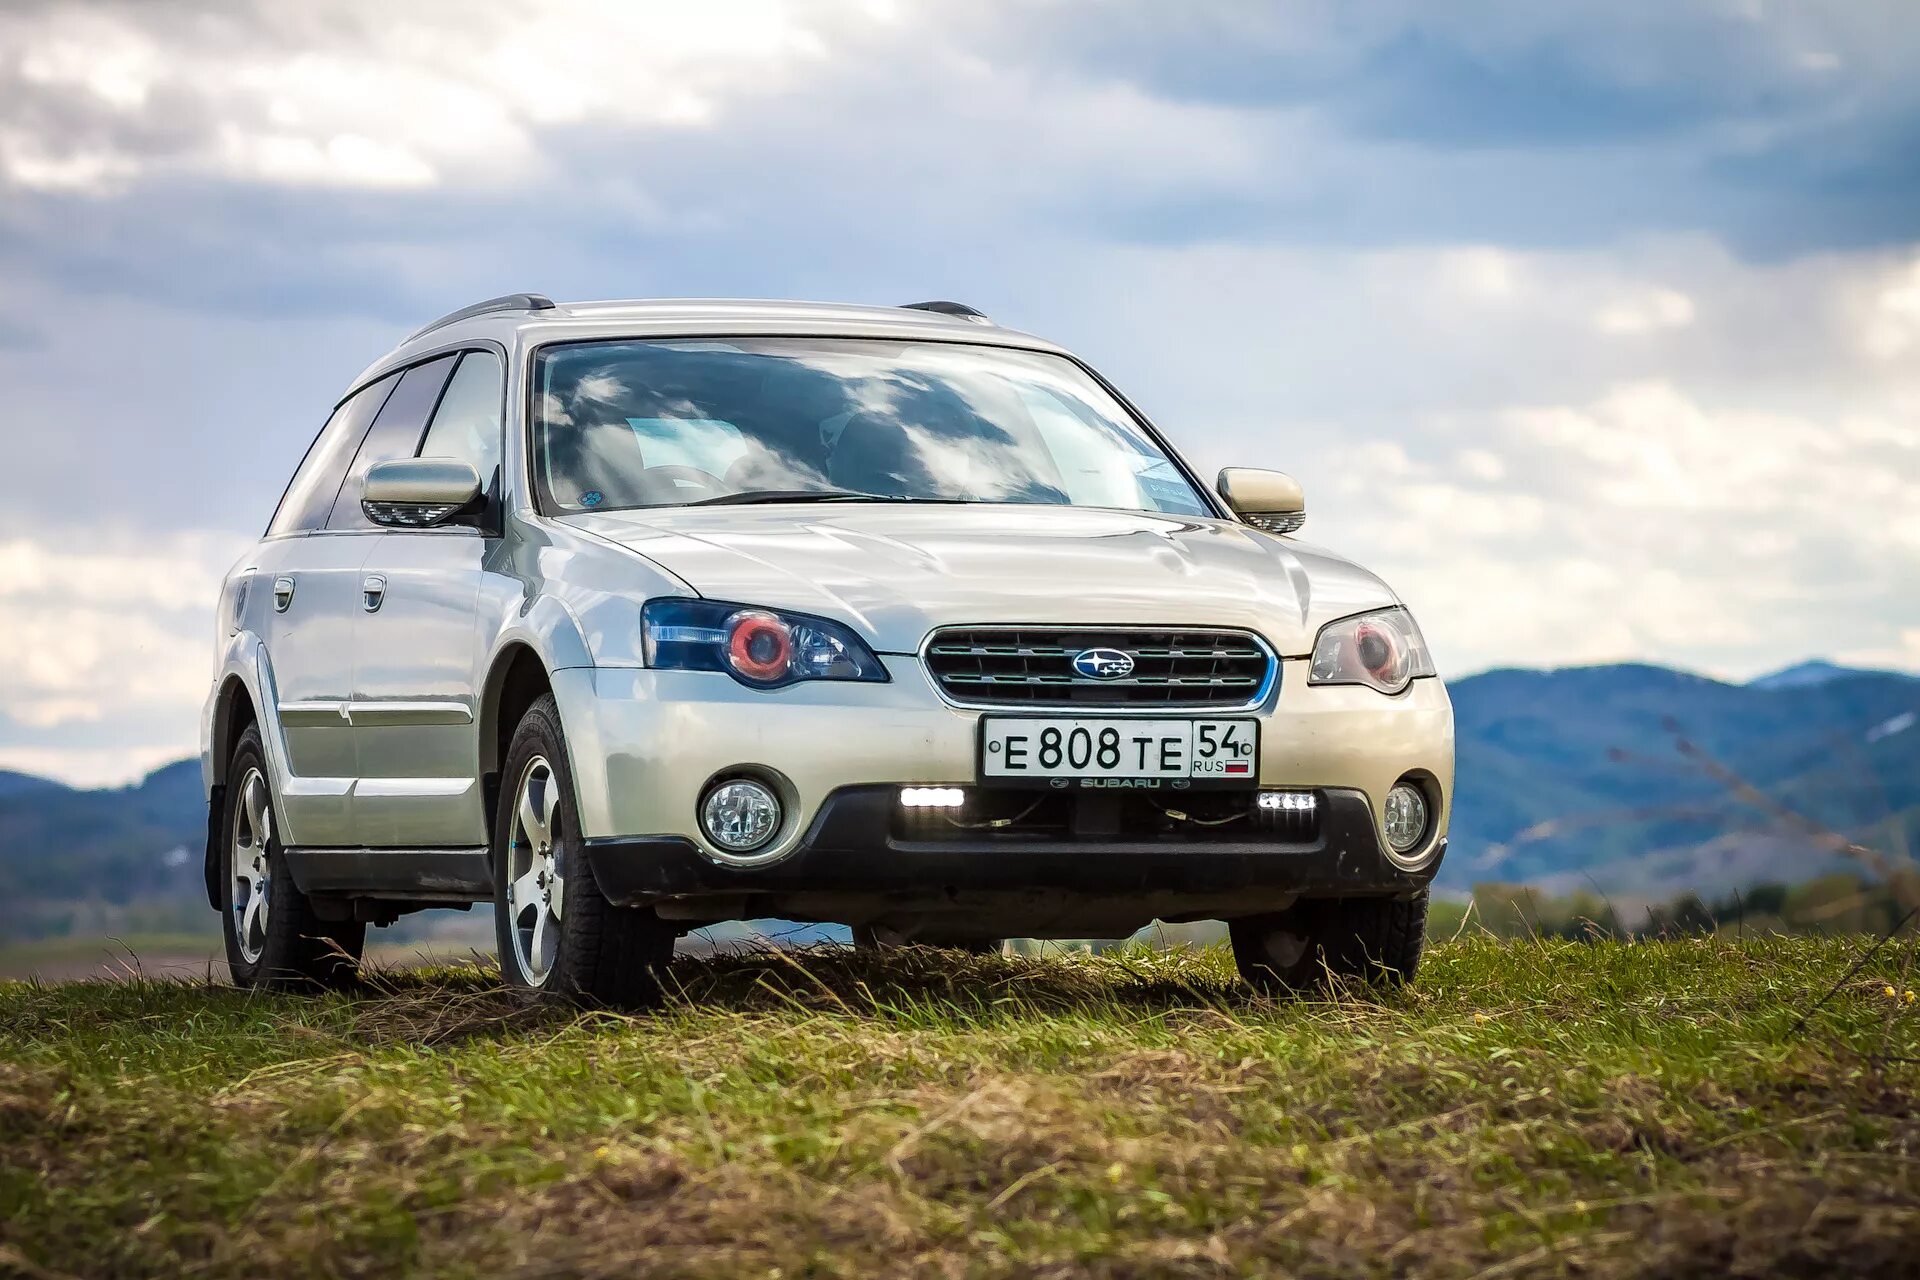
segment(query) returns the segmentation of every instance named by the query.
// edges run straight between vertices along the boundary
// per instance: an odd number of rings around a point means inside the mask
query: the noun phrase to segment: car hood
[[[566,523],[643,555],[709,598],[808,612],[852,624],[878,652],[916,653],[929,630],[962,624],[1220,625],[1256,630],[1284,656],[1306,656],[1320,625],[1335,618],[1397,602],[1376,576],[1325,550],[1223,520],[1063,506],[831,504],[654,509],[569,516]]]

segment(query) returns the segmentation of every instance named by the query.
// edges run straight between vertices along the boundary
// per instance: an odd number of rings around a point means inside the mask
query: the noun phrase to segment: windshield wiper
[[[849,490],[749,490],[692,501],[681,505],[687,506],[756,504],[761,503],[863,501],[901,503],[967,503],[970,499],[938,497],[917,497],[880,494]]]

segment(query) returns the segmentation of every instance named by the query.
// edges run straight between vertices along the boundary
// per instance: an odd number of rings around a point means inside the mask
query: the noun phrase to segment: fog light
[[[953,787],[907,787],[900,790],[899,803],[906,808],[958,808],[964,804],[965,794],[962,789]]]
[[[731,853],[746,853],[767,843],[779,828],[782,814],[781,804],[772,789],[763,783],[748,779],[736,779],[721,783],[709,791],[701,806],[700,819],[703,831],[720,848]]]
[[[1289,791],[1264,791],[1259,793],[1257,802],[1259,809],[1278,812],[1309,812],[1316,808],[1316,796],[1311,792]]]
[[[1388,843],[1394,852],[1405,855],[1420,844],[1426,833],[1428,822],[1428,806],[1424,795],[1417,786],[1407,783],[1398,783],[1391,789],[1386,800],[1384,815],[1384,832]]]

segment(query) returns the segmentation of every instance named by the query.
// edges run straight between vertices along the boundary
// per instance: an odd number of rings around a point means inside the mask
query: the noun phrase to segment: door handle
[[[386,588],[386,580],[383,575],[369,574],[364,577],[362,587],[364,609],[369,612],[377,611],[383,602]]]
[[[292,601],[295,589],[294,577],[282,575],[275,578],[273,588],[275,611],[282,613],[286,612]]]

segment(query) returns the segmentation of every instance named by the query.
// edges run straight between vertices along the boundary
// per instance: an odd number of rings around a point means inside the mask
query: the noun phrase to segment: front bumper
[[[958,902],[975,895],[1049,893],[1094,897],[1145,897],[1234,902],[1250,892],[1298,897],[1411,894],[1430,884],[1441,862],[1445,840],[1418,871],[1405,871],[1384,856],[1367,796],[1352,789],[1323,790],[1317,836],[1302,844],[1260,839],[1196,842],[979,838],[929,841],[900,838],[892,822],[897,790],[889,785],[846,788],[832,793],[791,854],[774,864],[734,868],[716,863],[682,836],[589,839],[586,848],[596,882],[612,902],[628,905],[731,895],[789,900],[797,895],[853,895]]]
[[[834,829],[827,812],[829,797],[849,789],[922,784],[970,785],[975,779],[979,711],[954,707],[940,697],[916,657],[887,655],[888,683],[807,682],[774,691],[750,690],[721,674],[611,667],[562,669],[553,673],[554,692],[569,741],[582,834],[591,842],[624,841],[630,849],[679,849],[736,889],[742,884],[702,838],[695,818],[699,799],[715,776],[745,769],[775,781],[789,812],[787,823],[762,856],[756,875],[812,876],[843,860],[815,837]],[[1358,686],[1308,686],[1306,660],[1285,659],[1276,686],[1255,714],[1261,720],[1260,786],[1351,792],[1367,821],[1368,846],[1375,849],[1385,795],[1396,780],[1413,771],[1430,777],[1440,801],[1432,823],[1436,845],[1446,834],[1453,778],[1452,712],[1444,687],[1437,679],[1422,679],[1392,698]],[[1041,865],[1096,856],[1098,848],[1076,843],[1015,860],[1014,878],[1042,874]],[[1162,847],[1136,864],[1146,877],[1169,852]],[[966,850],[945,845],[941,859],[968,859]],[[858,847],[877,857],[887,845],[872,841]],[[1209,848],[1208,859],[1226,857],[1226,850]]]

